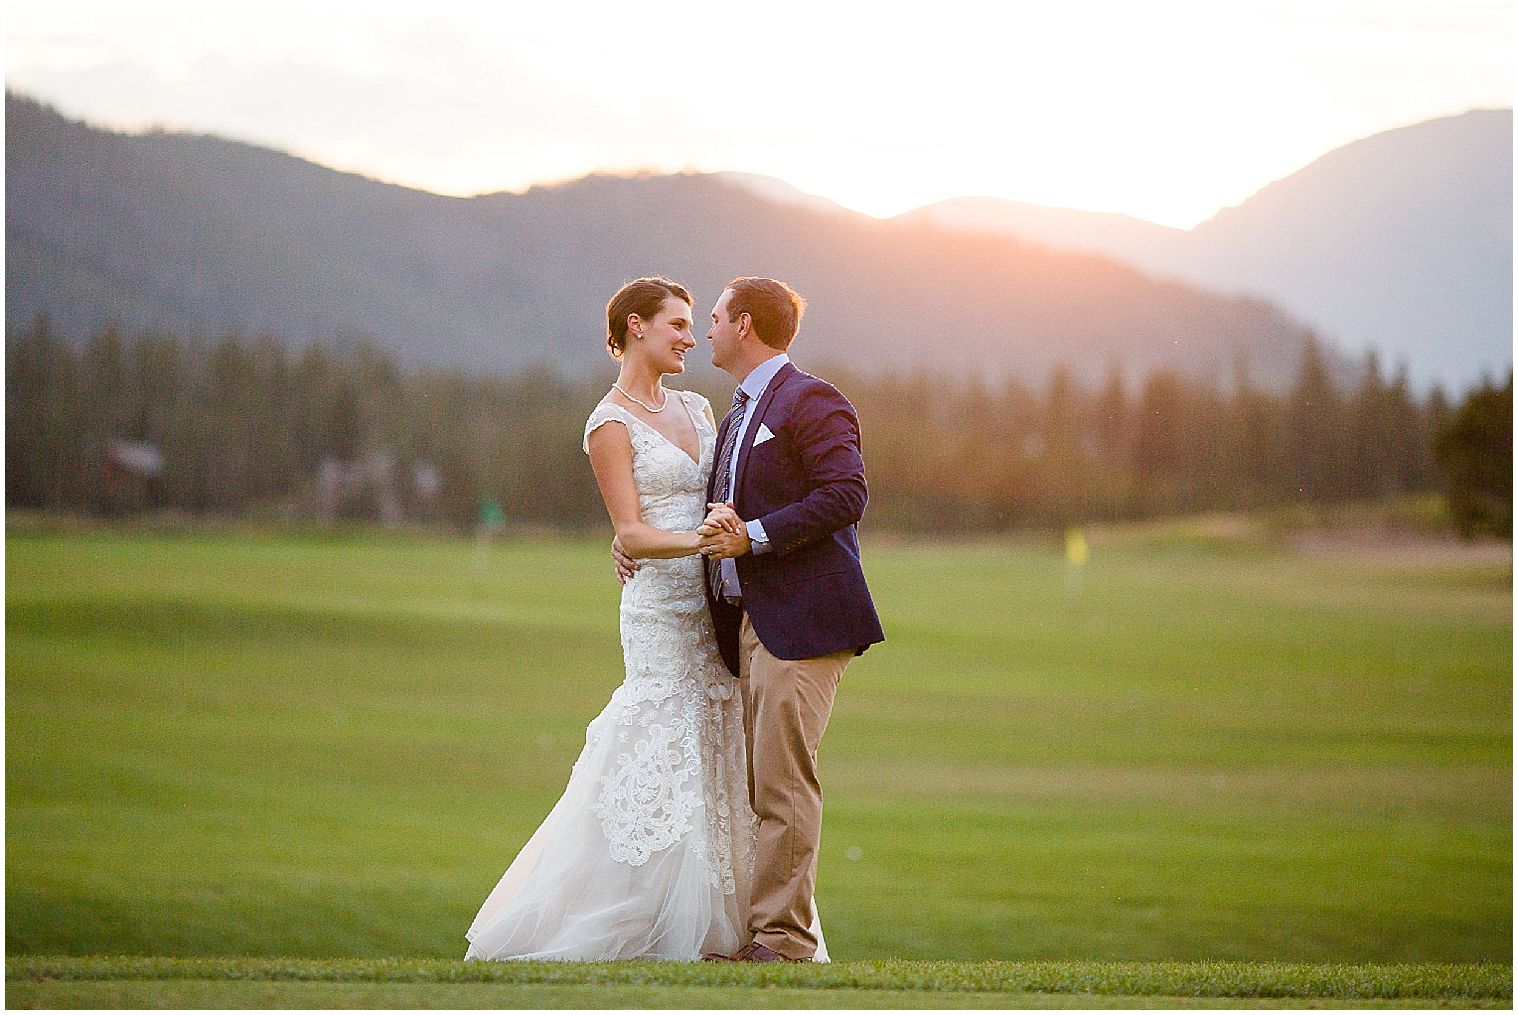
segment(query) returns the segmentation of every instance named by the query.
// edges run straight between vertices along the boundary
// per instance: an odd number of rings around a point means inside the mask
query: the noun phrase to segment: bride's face
[[[665,299],[659,311],[651,321],[634,323],[633,329],[642,328],[642,338],[636,344],[640,354],[646,357],[653,368],[660,374],[678,374],[684,372],[686,352],[695,345],[692,330],[692,312],[690,306],[677,297],[671,296]]]

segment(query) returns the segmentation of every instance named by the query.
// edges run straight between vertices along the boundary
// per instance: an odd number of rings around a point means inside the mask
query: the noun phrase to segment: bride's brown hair
[[[690,306],[694,301],[686,289],[677,283],[660,276],[651,276],[637,279],[622,286],[607,304],[607,347],[613,359],[620,359],[626,344],[629,314],[636,314],[644,320],[650,320],[657,314],[665,300],[672,296],[680,299]]]

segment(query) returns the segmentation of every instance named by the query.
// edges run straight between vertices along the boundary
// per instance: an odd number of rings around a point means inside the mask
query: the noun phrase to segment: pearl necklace
[[[663,403],[657,409],[633,395],[614,381],[612,386],[630,400],[641,406],[651,413],[657,413],[662,411],[667,407],[668,399],[668,394],[666,391]]]

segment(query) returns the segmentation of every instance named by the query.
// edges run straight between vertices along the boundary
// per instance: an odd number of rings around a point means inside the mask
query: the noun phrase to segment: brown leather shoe
[[[752,942],[733,956],[731,961],[744,962],[767,963],[780,962],[810,962],[812,959],[791,959],[757,942]]]
[[[701,957],[702,961],[709,962],[730,962],[737,961],[736,957],[713,952],[711,953],[703,953]]]

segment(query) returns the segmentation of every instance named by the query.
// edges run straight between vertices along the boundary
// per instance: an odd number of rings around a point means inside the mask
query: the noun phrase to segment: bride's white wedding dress
[[[703,557],[647,561],[621,591],[620,624],[626,676],[601,714],[592,721],[563,795],[491,892],[468,931],[467,959],[605,960],[639,958],[697,960],[705,951],[731,954],[751,939],[746,928],[756,834],[755,818],[749,804],[742,706],[737,683],[720,659],[705,599]],[[631,437],[634,478],[645,523],[669,531],[693,530],[703,519],[716,439],[699,394],[671,391],[667,395],[690,415],[700,439],[699,463],[645,422],[615,404],[598,404],[586,423],[585,436],[609,421],[624,423]],[[828,961],[820,943],[816,961]]]

